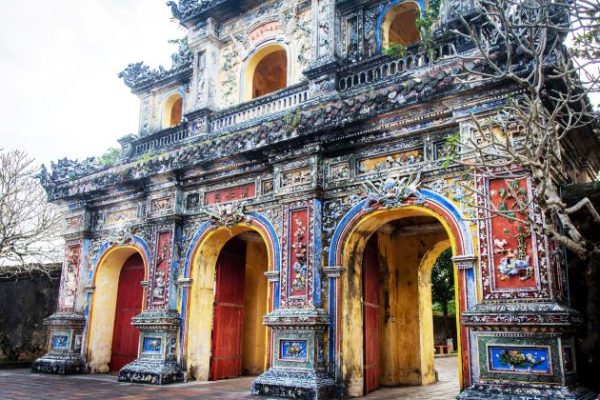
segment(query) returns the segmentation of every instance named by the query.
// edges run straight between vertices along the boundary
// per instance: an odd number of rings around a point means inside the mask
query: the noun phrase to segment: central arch
[[[364,337],[361,296],[363,283],[361,275],[361,265],[366,246],[373,233],[392,221],[410,217],[435,219],[442,226],[447,238],[447,242],[441,240],[422,258],[418,280],[430,278],[433,262],[442,250],[450,246],[455,260],[455,264],[461,264],[461,270],[455,269],[455,277],[458,306],[458,311],[462,312],[474,305],[476,297],[475,279],[473,267],[473,238],[469,227],[462,218],[460,213],[449,200],[434,192],[427,190],[420,190],[421,200],[410,199],[398,207],[392,208],[371,209],[367,205],[367,201],[363,201],[354,206],[341,220],[333,235],[329,255],[329,266],[342,266],[343,272],[339,282],[330,278],[330,312],[331,318],[329,360],[334,365],[338,380],[345,381],[349,396],[360,396],[364,394],[365,380],[363,341]],[[461,386],[467,386],[471,380],[469,364],[471,355],[466,329],[459,329],[459,378]],[[434,376],[433,371],[420,371],[422,375],[418,384],[431,383]],[[433,349],[420,350],[423,363],[429,357],[433,359]],[[426,296],[419,305],[422,309],[427,300]],[[429,341],[429,338],[421,338],[421,342]],[[422,314],[424,310],[416,310]]]
[[[243,81],[243,86],[242,101],[248,101],[285,88],[290,84],[290,71],[291,67],[290,63],[289,50],[285,48],[281,43],[269,43],[256,50],[249,59],[247,63],[242,77]]]
[[[181,332],[181,351],[189,376],[196,380],[206,380],[233,377],[230,373],[216,374],[214,367],[217,357],[223,358],[223,354],[214,352],[219,331],[230,329],[218,319],[227,313],[227,308],[235,307],[235,293],[219,294],[220,280],[220,270],[224,268],[225,274],[231,275],[235,265],[235,258],[245,258],[244,265],[246,272],[246,286],[256,294],[255,298],[240,299],[247,315],[244,316],[245,331],[250,332],[243,335],[242,365],[244,374],[254,375],[267,369],[270,358],[270,338],[266,327],[262,325],[262,317],[279,306],[279,284],[269,286],[263,272],[279,270],[279,247],[273,227],[260,215],[254,214],[249,221],[240,223],[230,227],[218,226],[210,222],[203,224],[195,235],[187,255],[184,270],[184,278],[190,281],[189,287],[182,290],[181,306],[183,325]],[[224,304],[225,309],[219,310],[220,304]],[[240,241],[246,241],[245,245],[241,246]],[[265,254],[261,255],[262,248]]]

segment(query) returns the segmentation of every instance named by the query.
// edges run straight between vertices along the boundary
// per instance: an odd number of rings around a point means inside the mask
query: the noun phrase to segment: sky
[[[44,163],[64,157],[80,159],[103,154],[109,147],[119,147],[116,139],[138,130],[139,100],[116,75],[130,63],[142,61],[156,68],[159,64],[170,67],[170,54],[178,49],[167,40],[184,37],[186,31],[171,19],[170,10],[162,0],[0,0],[0,105],[0,150],[20,149]]]

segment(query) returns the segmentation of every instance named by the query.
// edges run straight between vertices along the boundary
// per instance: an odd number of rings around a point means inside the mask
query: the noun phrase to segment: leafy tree
[[[434,304],[436,303],[440,304],[442,311],[444,317],[448,316],[449,307],[448,306],[450,302],[454,301],[455,296],[454,283],[454,275],[451,249],[448,249],[442,252],[435,262],[432,271],[432,300]]]

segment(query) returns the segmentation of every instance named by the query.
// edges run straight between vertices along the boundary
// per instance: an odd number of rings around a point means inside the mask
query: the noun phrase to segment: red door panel
[[[243,313],[244,306],[245,264],[246,245],[244,241],[234,238],[227,243],[219,255],[217,263],[215,300],[214,309],[214,318],[210,375],[210,380],[217,380],[237,377],[241,375],[242,367]]]
[[[365,394],[372,392],[379,387],[380,367],[379,330],[379,276],[378,272],[379,268],[378,259],[377,235],[375,232],[369,240],[366,246],[363,257],[363,307],[364,329],[364,390]]]
[[[140,283],[144,278],[144,267],[142,257],[138,254],[134,254],[126,261],[121,270],[118,285],[115,319],[113,334],[112,351],[110,366],[111,371],[119,371],[122,367],[136,359],[138,354],[139,331],[131,325],[131,318],[141,313],[143,293],[143,289]]]

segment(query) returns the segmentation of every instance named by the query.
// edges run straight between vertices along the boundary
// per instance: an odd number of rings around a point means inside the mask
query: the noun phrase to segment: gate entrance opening
[[[218,380],[238,377],[244,375],[257,375],[265,371],[266,365],[267,343],[267,330],[262,324],[262,318],[268,311],[267,281],[264,275],[267,263],[267,250],[260,236],[253,232],[245,232],[228,241],[219,254],[216,265],[216,275],[210,373],[210,380]]]

